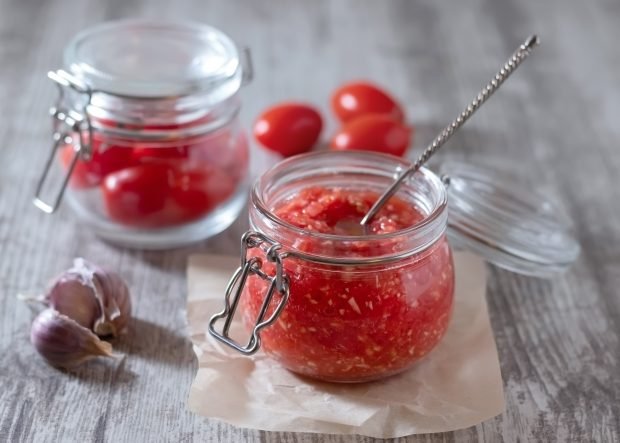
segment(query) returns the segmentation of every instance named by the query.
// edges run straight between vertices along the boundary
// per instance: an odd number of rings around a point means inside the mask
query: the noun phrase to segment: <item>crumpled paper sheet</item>
[[[453,317],[446,335],[438,347],[409,371],[379,382],[343,385],[312,381],[289,372],[260,352],[252,357],[243,356],[217,342],[206,332],[209,318],[222,309],[226,283],[240,262],[238,258],[209,255],[191,256],[188,267],[188,303],[187,312],[191,337],[200,366],[189,393],[188,406],[192,412],[242,427],[264,430],[366,435],[371,437],[390,438],[422,433],[445,432],[470,427],[501,413],[504,407],[503,390],[498,357],[489,319],[485,297],[486,275],[484,262],[475,255],[457,252],[455,256],[456,292]],[[242,332],[242,328],[238,322],[231,329],[234,335]]]

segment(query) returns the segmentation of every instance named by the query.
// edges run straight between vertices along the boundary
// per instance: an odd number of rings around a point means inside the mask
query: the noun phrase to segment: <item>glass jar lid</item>
[[[447,177],[449,218],[448,223],[448,234],[453,245],[476,252],[495,265],[521,274],[545,277],[566,270],[578,257],[581,248],[572,233],[570,219],[546,196],[541,192],[526,188],[514,177],[504,171],[454,162],[446,162],[440,166],[440,173]]]
[[[231,39],[219,30],[206,25],[185,22],[173,23],[138,20],[123,20],[102,24],[88,29],[78,34],[68,45],[64,54],[65,68],[94,91],[137,98],[156,98],[180,96],[217,91],[219,95],[233,95],[241,86],[243,70],[238,49]],[[219,96],[219,101],[227,98]]]

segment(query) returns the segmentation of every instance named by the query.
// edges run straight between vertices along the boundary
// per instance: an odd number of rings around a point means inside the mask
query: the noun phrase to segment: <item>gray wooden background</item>
[[[34,185],[48,151],[50,124],[47,114],[56,92],[45,78],[46,70],[58,67],[63,46],[75,32],[98,22],[125,17],[190,18],[216,25],[253,50],[257,78],[245,91],[243,118],[248,126],[262,107],[282,99],[294,98],[314,102],[326,111],[330,91],[341,82],[356,78],[371,78],[385,85],[406,104],[409,118],[418,128],[415,147],[419,150],[470,98],[527,35],[538,31],[543,45],[440,155],[444,158],[475,160],[490,157],[513,166],[532,186],[544,190],[563,204],[574,221],[584,252],[570,272],[546,282],[491,268],[487,295],[505,384],[506,412],[475,427],[448,434],[411,437],[399,441],[546,441],[620,441],[620,185],[620,1],[406,1],[320,1],[160,0],[72,1],[0,0],[0,441],[45,441],[368,442],[367,438],[270,433],[239,429],[190,414],[184,404],[196,365],[185,331],[185,267],[188,254],[199,251],[236,253],[238,237],[245,227],[245,218],[217,238],[188,248],[161,253],[124,250],[104,243],[77,224],[67,208],[51,218],[37,211],[31,203]],[[51,369],[34,352],[28,339],[33,312],[15,297],[18,292],[38,292],[54,274],[69,266],[74,256],[83,256],[118,270],[131,285],[135,308],[134,335],[118,348],[128,356],[119,362],[90,363],[71,375]],[[274,160],[255,149],[253,160],[255,175]]]

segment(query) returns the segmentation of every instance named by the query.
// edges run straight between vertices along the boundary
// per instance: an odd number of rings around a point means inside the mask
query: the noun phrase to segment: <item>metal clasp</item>
[[[59,93],[56,106],[49,109],[53,119],[53,143],[52,150],[45,164],[44,170],[37,185],[34,201],[35,206],[47,213],[52,214],[59,206],[72,173],[79,159],[90,160],[92,153],[92,127],[86,108],[91,104],[92,92],[89,87],[70,74],[63,70],[48,72],[48,78],[56,83]],[[63,145],[72,143],[74,148],[74,154],[58,192],[52,202],[48,203],[43,200],[42,193],[58,149]],[[66,91],[77,93],[84,98],[81,113],[74,111],[67,97]],[[78,139],[74,140],[76,134]]]
[[[240,61],[242,69],[242,79],[241,84],[246,85],[250,83],[253,79],[254,75],[254,71],[253,62],[250,49],[247,47],[243,47],[240,54]]]
[[[225,297],[225,306],[223,310],[211,317],[208,327],[209,333],[216,339],[243,354],[250,355],[258,351],[260,344],[260,331],[275,322],[287,303],[289,295],[289,282],[283,267],[283,255],[279,251],[281,246],[259,232],[247,231],[242,238],[241,265],[236,271],[227,285]],[[255,275],[269,282],[268,288],[250,337],[246,345],[242,345],[230,337],[229,331],[245,285],[249,276]],[[261,270],[262,262],[259,257],[247,258],[247,251],[252,248],[262,248],[268,261],[275,263],[277,271],[273,277]],[[266,318],[269,307],[276,291],[281,296],[280,300],[272,313]],[[221,334],[215,328],[216,322],[223,319],[224,323]]]

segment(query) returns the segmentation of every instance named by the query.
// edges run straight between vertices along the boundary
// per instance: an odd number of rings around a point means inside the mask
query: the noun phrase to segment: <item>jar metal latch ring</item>
[[[280,252],[281,245],[273,241],[264,235],[253,231],[248,231],[242,236],[241,253],[241,265],[236,271],[227,285],[225,296],[225,305],[223,310],[210,318],[208,329],[209,333],[216,339],[243,354],[250,355],[258,351],[260,344],[260,334],[261,330],[273,324],[284,309],[289,297],[289,281],[284,271],[283,264],[284,254]],[[229,336],[230,328],[247,280],[250,275],[255,275],[268,282],[268,288],[252,330],[251,336],[245,345],[239,343]],[[275,276],[270,276],[262,270],[262,260],[257,257],[247,258],[248,249],[259,248],[265,253],[266,259],[275,264]],[[270,306],[275,295],[279,294],[279,300],[269,316]],[[221,320],[225,320],[221,332],[216,331],[215,324]]]
[[[63,70],[48,72],[48,78],[56,83],[59,93],[56,105],[49,110],[53,120],[53,142],[52,149],[36,188],[34,204],[43,211],[50,214],[56,211],[59,206],[72,173],[79,159],[90,160],[92,153],[92,128],[87,109],[91,102],[92,92],[89,87],[70,74]],[[72,144],[74,153],[61,184],[53,199],[48,204],[42,195],[49,173],[58,150],[61,146]],[[76,94],[81,102],[82,112],[75,112],[69,102],[68,94]]]
[[[243,68],[242,75],[242,85],[250,84],[254,77],[254,71],[253,62],[250,49],[248,47],[244,47],[241,52],[240,57],[241,64]]]

